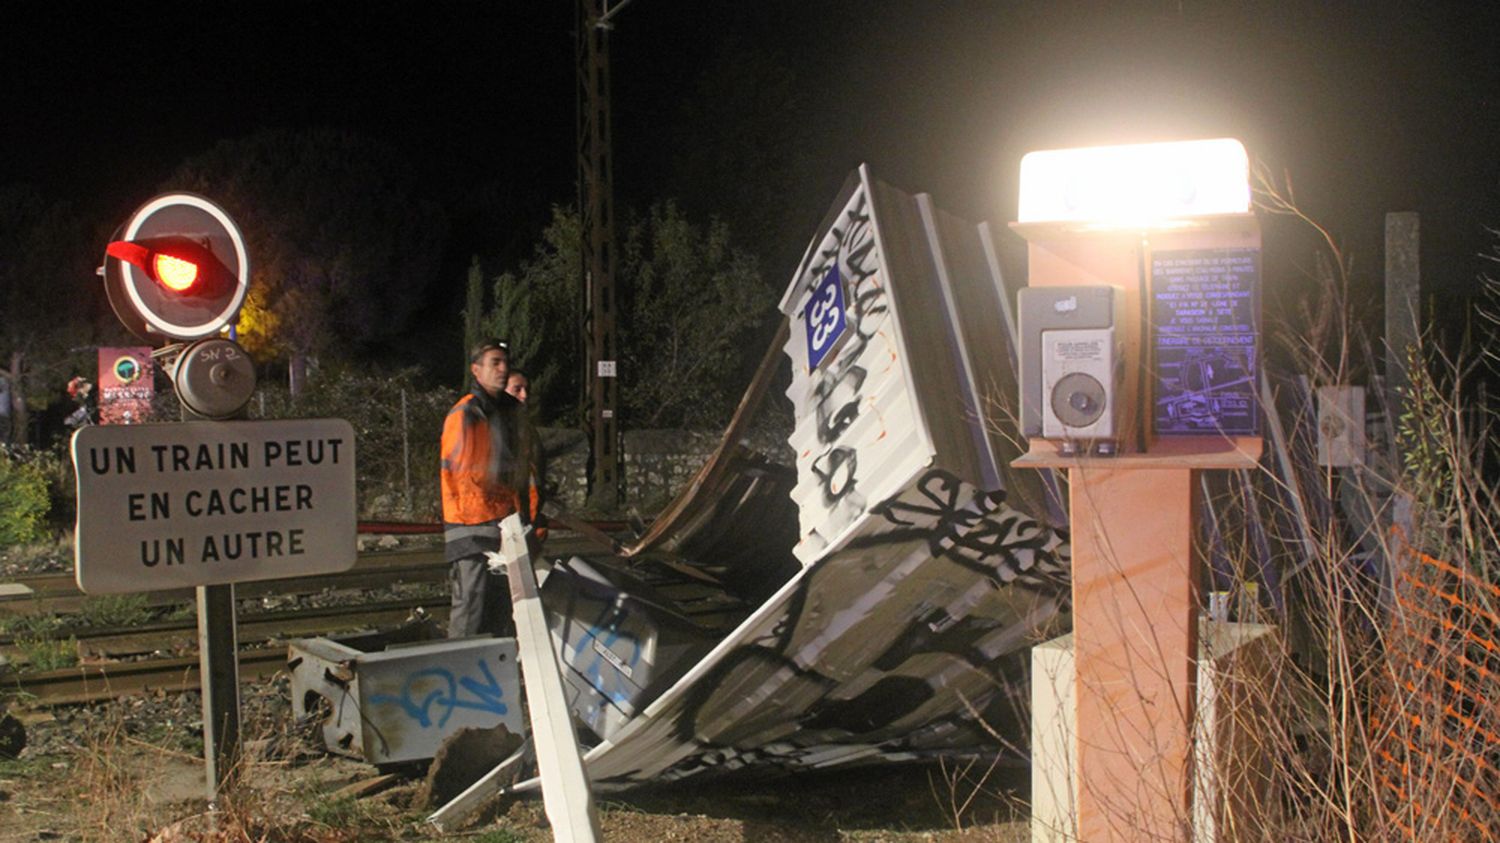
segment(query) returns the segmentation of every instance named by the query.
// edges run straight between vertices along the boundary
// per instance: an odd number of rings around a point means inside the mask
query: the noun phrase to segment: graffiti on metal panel
[[[812,465],[812,471],[819,478],[824,494],[825,503],[831,507],[854,492],[855,480],[858,463],[858,454],[855,449],[841,446],[830,449],[815,460]],[[861,497],[857,509],[862,512],[865,508]]]
[[[482,681],[471,676],[456,677],[449,669],[438,667],[428,668],[411,673],[404,683],[400,694],[372,694],[369,699],[370,704],[395,704],[422,727],[426,729],[435,723],[441,729],[457,709],[467,709],[505,716],[509,710],[504,701],[504,690],[485,661],[477,661],[477,667],[482,676]]]
[[[861,391],[868,372],[863,367],[850,364],[821,378],[815,383],[813,391],[816,398],[817,434],[820,442],[826,444],[836,441],[859,415]]]
[[[869,374],[866,352],[879,333],[879,327],[889,310],[886,291],[879,282],[875,234],[865,193],[859,191],[825,240],[830,244],[821,250],[809,271],[812,277],[821,277],[832,267],[837,267],[850,286],[852,336],[831,365],[811,373],[810,396],[816,421],[816,433],[821,452],[811,456],[811,471],[818,478],[828,515],[816,532],[825,537],[835,535],[867,510],[867,501],[857,488],[858,443],[847,441],[847,433],[872,398],[865,387]],[[894,351],[890,352],[890,364],[895,364]],[[883,429],[876,439],[886,436]]]
[[[845,285],[848,322],[842,343],[821,365],[795,372],[802,516],[805,542],[796,552],[807,566],[787,589],[736,632],[732,642],[655,721],[631,736],[644,748],[678,744],[667,754],[635,758],[640,769],[611,771],[610,778],[666,780],[751,766],[822,767],[870,758],[911,759],[997,742],[994,726],[1022,723],[1010,707],[1025,696],[1025,655],[1038,630],[1066,609],[1071,556],[1066,532],[1050,528],[1012,506],[1005,490],[984,490],[948,471],[932,469],[888,498],[874,483],[891,464],[907,430],[879,415],[883,399],[901,407],[899,391],[910,387],[899,371],[900,352],[888,323],[892,307],[878,249],[871,199],[861,186],[842,204],[801,279],[825,279],[835,266]],[[830,554],[826,544],[858,522],[858,534]]]
[[[588,681],[590,685],[615,704],[626,703],[638,690],[632,683],[642,652],[642,645],[637,637],[621,631],[625,615],[612,604],[605,606],[600,616],[586,630],[577,652],[575,667]],[[617,648],[623,642],[625,646]]]
[[[1049,527],[1006,504],[1007,494],[1003,489],[974,494],[967,505],[960,506],[960,496],[966,484],[947,471],[931,470],[916,484],[926,501],[915,504],[894,498],[873,510],[899,529],[866,539],[866,543],[890,541],[917,535],[925,536],[934,555],[944,557],[991,577],[996,585],[1020,585],[1048,595],[1068,592],[1071,562],[1066,533]]]
[[[1015,661],[1030,641],[1029,631],[1065,608],[1070,558],[1066,537],[1006,505],[1004,492],[982,492],[946,471],[931,470],[909,492],[872,508],[889,526],[879,534],[854,540],[847,548],[817,563],[776,616],[764,619],[756,641],[729,654],[694,689],[677,724],[678,739],[695,743],[701,750],[672,768],[669,777],[770,762],[798,766],[859,752],[899,757],[952,745],[955,740],[981,740],[972,715],[1018,682]],[[1009,586],[1020,586],[1037,595],[1028,615],[1002,612],[996,600]],[[909,721],[936,705],[950,713],[915,731]],[[928,589],[935,599],[902,603],[901,589]],[[908,614],[877,618],[874,606],[906,605]],[[795,737],[787,731],[787,716],[797,719]],[[843,582],[864,582],[863,589],[840,588]],[[952,565],[933,568],[939,559]]]

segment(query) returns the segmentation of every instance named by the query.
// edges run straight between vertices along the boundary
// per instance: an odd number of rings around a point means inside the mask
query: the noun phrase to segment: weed
[[[53,758],[30,754],[24,754],[19,758],[10,758],[0,757],[0,778],[33,779],[40,779],[48,774]]]
[[[84,601],[80,610],[80,623],[92,627],[129,627],[142,625],[150,621],[153,615],[144,594],[112,594],[89,597]]]
[[[196,617],[197,611],[196,604],[189,602],[174,605],[163,617],[163,620],[170,621],[180,621]]]
[[[17,639],[31,639],[56,638],[63,625],[60,617],[52,613],[41,612],[13,616],[0,623],[0,628],[5,634]]]
[[[125,733],[123,718],[116,714],[105,719],[97,730],[90,730],[85,739],[88,748],[78,755],[73,778],[82,793],[88,794],[88,811],[80,816],[80,836],[85,840],[138,839],[152,826],[149,799],[139,779],[139,771],[130,763],[128,754],[120,751]]]
[[[364,818],[365,812],[360,802],[352,798],[345,797],[316,802],[307,808],[308,818],[315,823],[333,828],[347,828],[355,825]]]
[[[42,638],[17,638],[15,643],[25,657],[24,671],[50,671],[75,666],[79,661],[77,640],[71,637],[64,639]]]
[[[73,532],[71,528],[58,531],[55,535],[43,536],[39,540],[7,546],[0,545],[0,557],[16,570],[41,572],[49,570],[63,570],[70,564],[73,551]]]
[[[76,665],[78,661],[78,646],[75,638],[62,636],[64,625],[61,618],[54,614],[42,612],[25,615],[18,615],[8,619],[3,626],[4,632],[12,637],[14,645],[22,654],[20,669],[32,671],[48,671]]]

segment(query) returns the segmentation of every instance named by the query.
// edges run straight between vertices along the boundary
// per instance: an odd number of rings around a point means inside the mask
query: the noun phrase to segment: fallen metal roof
[[[751,766],[813,767],[995,747],[997,732],[1011,732],[1021,712],[1008,708],[1024,690],[1020,657],[1066,609],[1070,557],[1066,531],[1045,522],[1046,499],[1040,473],[1010,470],[1017,437],[1006,413],[1015,396],[1012,331],[1007,325],[1007,296],[985,227],[974,227],[875,180],[864,167],[852,174],[810,246],[781,304],[787,320],[713,458],[626,557],[668,552],[761,600],[748,617],[595,746],[585,757],[595,786],[617,786]],[[790,361],[795,468],[779,467],[745,449],[742,432],[767,394],[774,372]],[[609,635],[564,653],[579,676],[630,664],[650,642],[622,640],[617,623]]]

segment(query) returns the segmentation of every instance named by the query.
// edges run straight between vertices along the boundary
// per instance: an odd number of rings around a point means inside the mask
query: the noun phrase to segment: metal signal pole
[[[582,239],[584,371],[585,431],[591,441],[590,507],[612,510],[622,499],[619,447],[617,367],[614,211],[613,207],[608,42],[612,16],[627,4],[629,0],[609,5],[608,0],[577,0],[577,23],[579,207]]]

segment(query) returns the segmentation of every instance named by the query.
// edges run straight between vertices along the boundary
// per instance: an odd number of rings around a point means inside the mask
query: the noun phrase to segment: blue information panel
[[[814,287],[804,313],[807,343],[808,370],[815,370],[838,344],[846,331],[847,325],[843,284],[836,263]]]
[[[1151,276],[1155,386],[1154,427],[1158,434],[1195,434],[1256,435],[1259,431],[1257,374],[1260,254],[1258,249],[1205,249],[1155,252],[1152,256]]]

